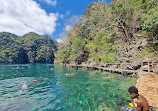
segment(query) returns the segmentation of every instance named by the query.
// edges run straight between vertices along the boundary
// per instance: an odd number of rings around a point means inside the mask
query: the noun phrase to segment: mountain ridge
[[[34,32],[30,32],[22,36],[18,36],[9,32],[0,32],[0,46],[1,44],[0,51],[0,63],[53,63],[55,55],[58,49],[57,46],[57,41],[54,40],[49,37],[50,36],[44,35],[40,35]]]

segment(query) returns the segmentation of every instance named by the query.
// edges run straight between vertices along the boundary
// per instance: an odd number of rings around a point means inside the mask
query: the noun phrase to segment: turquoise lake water
[[[81,69],[77,70],[70,68],[66,68],[62,66],[49,64],[37,64],[31,65],[30,69],[27,65],[19,65],[21,68],[23,67],[25,69],[12,69],[17,67],[18,65],[12,64],[13,65],[0,65],[0,111],[102,111],[105,109],[104,111],[120,111],[121,106],[127,106],[130,101],[130,96],[127,91],[129,86],[135,86],[136,82],[136,78],[126,77],[119,74],[112,74],[108,72],[92,71],[83,70]],[[28,89],[24,90],[21,90],[21,86],[25,83],[28,85]],[[116,78],[112,79],[108,78],[104,79],[109,75],[115,75]],[[64,75],[67,73],[75,73],[75,76],[70,76]],[[41,80],[33,83],[32,80],[36,80],[39,79]],[[50,70],[52,66],[53,70]]]

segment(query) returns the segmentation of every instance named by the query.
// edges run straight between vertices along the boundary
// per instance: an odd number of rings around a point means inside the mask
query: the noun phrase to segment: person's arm
[[[127,111],[130,111],[134,108],[131,107],[126,108]]]
[[[137,110],[134,103],[134,99],[131,99],[131,102],[133,106],[132,108],[136,111],[137,111]]]
[[[141,106],[142,106],[140,102],[137,103],[137,108],[135,105],[133,99],[131,99],[131,102],[133,106],[133,109],[136,111],[141,111]]]
[[[125,110],[129,111],[133,110],[133,107],[129,107]]]

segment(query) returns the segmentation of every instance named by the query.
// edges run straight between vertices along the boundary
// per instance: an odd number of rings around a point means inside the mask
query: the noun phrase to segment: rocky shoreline
[[[138,77],[148,75],[149,72],[153,72],[158,74],[158,58],[153,59],[149,58],[143,58],[139,59],[136,59],[132,61],[134,62],[126,63],[128,62],[116,63],[105,63],[101,64],[93,62],[82,62],[81,64],[77,64],[74,62],[65,63],[61,63],[55,62],[55,63],[66,66],[66,67],[78,69],[79,68],[89,69],[96,70],[100,70],[113,72],[120,73],[124,75],[129,75],[133,77],[134,75],[134,77]]]
[[[158,109],[158,103],[157,105],[158,101],[158,86],[157,88],[158,84],[158,75],[154,73],[150,73],[146,76],[144,76],[140,77],[140,82],[139,80],[138,86],[139,94],[143,95],[147,100],[148,101],[150,106],[157,107]]]

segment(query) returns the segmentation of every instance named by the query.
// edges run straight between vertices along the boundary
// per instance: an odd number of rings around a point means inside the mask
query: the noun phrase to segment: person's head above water
[[[25,82],[22,86],[22,89],[25,88],[29,87],[28,86]]]
[[[131,97],[132,99],[133,97],[133,99],[138,97],[139,96],[138,91],[138,89],[136,87],[132,86],[130,88],[129,86],[128,92],[130,93]]]

